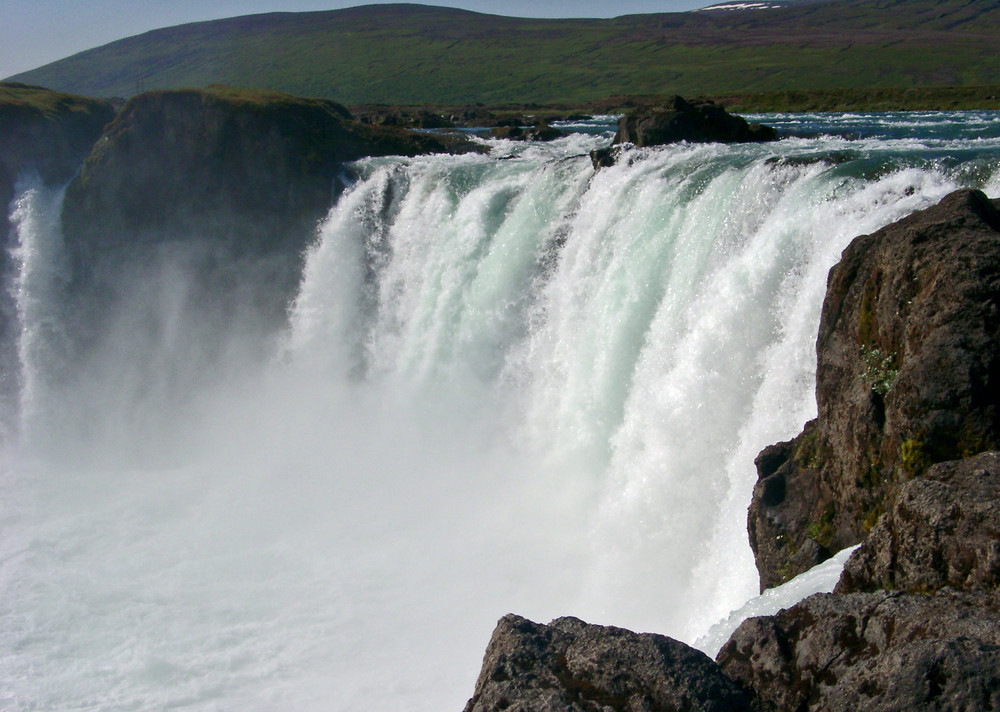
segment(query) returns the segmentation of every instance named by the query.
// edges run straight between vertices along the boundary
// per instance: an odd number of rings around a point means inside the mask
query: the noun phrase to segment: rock
[[[611,167],[615,165],[617,161],[619,153],[616,147],[606,147],[595,149],[590,152],[590,156],[595,170],[598,170],[603,167]]]
[[[996,594],[948,592],[933,596],[888,592],[844,594],[818,594],[774,616],[749,619],[740,626],[717,656],[721,669],[754,697],[755,707],[762,712],[808,709],[812,712],[855,710],[984,710],[1000,708],[1000,626],[996,625],[1000,604]]]
[[[911,591],[933,591],[946,586],[959,590],[993,591],[1000,587],[1000,453],[990,452],[969,459],[936,464],[923,475],[904,484],[894,498],[892,506],[848,561],[836,591],[841,592],[868,591],[883,589]]]
[[[721,674],[716,664],[702,653],[668,637],[652,634],[639,634],[617,628],[587,624],[575,618],[560,618],[544,626],[511,614],[500,620],[488,646],[474,694],[465,707],[465,712],[490,712],[504,710],[512,712],[660,712],[709,710],[720,711],[750,710],[747,699],[731,680]]]
[[[488,135],[492,138],[528,141],[551,141],[566,135],[562,130],[550,126],[545,122],[540,122],[530,128],[523,127],[518,125],[502,125],[490,130]]]
[[[711,101],[688,101],[676,95],[669,106],[644,108],[621,118],[614,144],[631,143],[640,147],[667,144],[685,141],[695,143],[728,143],[773,141],[778,137],[773,128],[756,124],[749,124],[741,117],[729,114],[720,106]]]
[[[117,299],[107,296],[118,282],[124,260],[145,265],[155,251],[184,245],[190,253],[196,252],[203,285],[210,285],[214,296],[232,300],[232,308],[260,312],[267,321],[280,322],[300,274],[302,253],[313,237],[316,225],[330,207],[343,164],[366,156],[409,155],[467,149],[471,144],[398,129],[366,126],[353,121],[345,108],[326,100],[297,97],[281,93],[215,86],[205,90],[156,91],[142,94],[129,101],[95,146],[78,177],[68,187],[63,210],[63,222],[77,292],[86,291],[89,314],[81,315],[80,322],[89,323]],[[258,273],[250,282],[240,276],[250,271]]]
[[[67,181],[74,175],[104,128],[115,117],[115,107],[110,101],[74,96],[16,83],[0,83],[0,203],[4,208],[3,221],[7,219],[7,206],[13,197],[14,181],[25,171],[34,171],[47,185],[58,185]],[[8,230],[4,228],[2,238],[6,239]]]
[[[165,233],[177,236],[195,227],[204,232],[206,222],[222,216],[242,216],[238,234],[219,235],[262,249],[281,247],[301,248],[318,219],[330,206],[334,180],[343,163],[368,156],[421,154],[447,151],[452,145],[435,136],[357,124],[343,107],[326,100],[296,97],[278,92],[240,90],[217,86],[208,89],[150,92],[133,98],[109,127],[67,192],[64,220],[83,250],[120,247],[122,242],[155,240]]]
[[[784,582],[832,552],[860,542],[890,504],[894,488],[926,471],[930,465],[1000,448],[1000,238],[1000,211],[979,191],[962,190],[948,196],[937,205],[852,242],[830,273],[817,342],[817,419],[796,438],[758,460],[758,479],[748,517],[748,528],[763,589]]]

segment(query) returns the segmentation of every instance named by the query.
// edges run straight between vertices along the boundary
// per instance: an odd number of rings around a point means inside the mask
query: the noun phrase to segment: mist
[[[695,641],[757,593],[758,580],[744,530],[757,451],[796,432],[814,413],[815,337],[827,272],[851,239],[936,201],[965,182],[996,189],[995,163],[942,163],[936,150],[910,141],[795,139],[768,146],[686,146],[634,152],[629,159],[595,173],[586,151],[608,139],[577,134],[543,147],[494,142],[492,155],[365,159],[355,164],[357,179],[337,198],[304,254],[235,262],[198,234],[176,235],[116,256],[83,291],[66,270],[72,256],[58,220],[61,191],[24,184],[14,206],[17,273],[8,286],[18,307],[17,403],[4,403],[8,428],[0,474],[0,647],[7,684],[0,706],[12,710],[459,709],[471,693],[486,643],[498,617],[512,611],[541,622],[563,615]],[[261,308],[261,298],[290,263],[300,270],[283,310]],[[852,162],[823,158],[850,149]]]

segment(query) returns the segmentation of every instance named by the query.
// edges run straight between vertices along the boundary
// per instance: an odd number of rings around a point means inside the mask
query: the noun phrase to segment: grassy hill
[[[987,85],[1000,77],[1000,0],[829,0],[818,2],[794,2],[778,10],[712,11],[627,16],[600,20],[561,20],[512,18],[418,5],[375,5],[326,12],[265,14],[176,26],[124,39],[21,74],[11,79],[85,95],[126,97],[146,89],[205,86],[214,83],[282,90],[295,94],[330,98],[346,104],[377,103],[400,104],[435,103],[461,104],[548,103],[582,105],[612,95],[671,94],[742,94],[788,90]]]

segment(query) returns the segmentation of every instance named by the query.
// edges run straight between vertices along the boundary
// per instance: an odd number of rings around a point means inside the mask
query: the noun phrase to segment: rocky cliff
[[[81,311],[72,322],[83,325],[74,340],[85,345],[89,334],[100,330],[111,305],[128,300],[121,292],[123,271],[140,275],[168,252],[182,255],[196,281],[186,285],[186,303],[217,306],[216,324],[226,324],[236,315],[250,315],[266,329],[281,324],[299,277],[303,252],[313,238],[317,224],[330,207],[347,163],[363,157],[475,150],[474,144],[388,127],[376,127],[355,122],[346,108],[327,100],[304,98],[275,92],[214,86],[204,90],[154,91],[130,99],[93,148],[77,178],[68,187],[61,216],[73,274],[73,300]]]
[[[997,452],[1000,363],[1000,211],[981,192],[964,190],[948,196],[940,204],[852,242],[830,273],[817,344],[819,415],[795,439],[766,448],[756,459],[759,477],[749,514],[748,528],[764,587],[783,581],[844,546],[862,541],[847,563],[834,593],[814,595],[776,615],[745,620],[721,650],[714,668],[676,651],[669,660],[634,653],[644,636],[616,630],[614,650],[582,680],[570,672],[561,620],[531,630],[532,644],[511,633],[509,619],[500,622],[468,710],[532,709],[605,711],[707,709],[706,704],[749,705],[758,712],[865,710],[992,710],[1000,708],[1000,456]],[[601,692],[582,701],[571,694],[600,677],[643,681],[643,688],[668,685],[673,693],[656,698]],[[745,701],[725,692],[714,698],[678,701],[687,681],[720,672],[737,685]],[[548,674],[538,670],[551,660]],[[538,688],[547,690],[543,706]]]
[[[847,546],[860,542],[889,505],[889,497],[901,484],[924,473],[932,464],[962,458],[1000,447],[1000,232],[1000,212],[981,192],[963,191],[950,195],[937,206],[912,215],[873,234],[854,239],[830,273],[817,342],[817,418],[794,440],[768,448],[757,458],[758,480],[749,513],[749,530],[763,589],[779,584]]]

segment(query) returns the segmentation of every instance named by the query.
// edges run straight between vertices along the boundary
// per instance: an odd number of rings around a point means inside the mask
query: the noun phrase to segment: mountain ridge
[[[267,13],[161,28],[86,51],[10,78],[67,92],[95,96],[130,96],[145,89],[197,87],[220,83],[328,98],[344,103],[582,103],[617,94],[717,94],[776,90],[875,87],[963,86],[994,83],[995,69],[989,58],[1000,55],[1000,2],[905,0],[820,0],[794,3],[778,9],[628,15],[610,19],[541,19],[505,17],[430,5],[390,4],[303,13]]]

